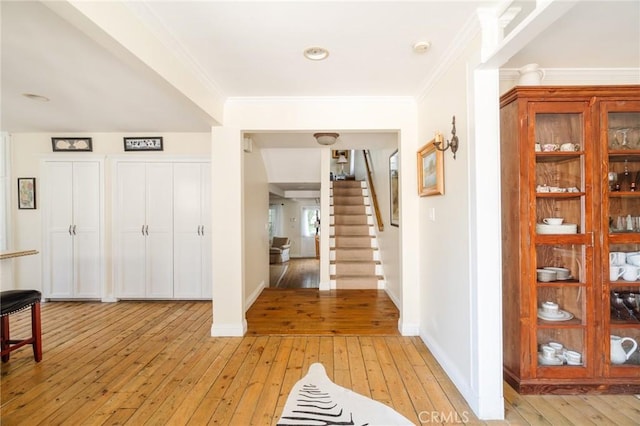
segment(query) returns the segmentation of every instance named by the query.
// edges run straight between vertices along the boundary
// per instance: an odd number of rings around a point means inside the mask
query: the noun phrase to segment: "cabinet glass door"
[[[535,249],[532,254],[532,264],[536,266],[535,277],[536,289],[531,308],[536,315],[536,331],[532,337],[532,355],[537,361],[537,377],[556,377],[565,376],[570,368],[574,377],[586,376],[590,368],[591,347],[587,324],[593,311],[592,302],[593,213],[586,207],[591,205],[591,175],[584,171],[589,168],[594,147],[588,145],[586,124],[589,120],[589,106],[584,102],[532,102],[529,108],[529,132],[528,139],[532,144],[532,192],[536,201],[531,203],[531,217],[535,218]]]
[[[611,376],[625,377],[633,374],[630,369],[640,367],[640,352],[637,347],[640,342],[640,102],[622,102],[612,101],[601,103],[601,134],[604,164],[603,174],[606,178],[606,184],[603,184],[603,233],[604,237],[603,260],[603,281],[608,282],[608,289],[603,296],[605,319],[605,333],[602,337],[605,354],[605,368]]]

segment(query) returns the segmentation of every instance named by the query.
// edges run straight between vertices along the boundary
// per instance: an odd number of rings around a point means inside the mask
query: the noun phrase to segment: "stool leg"
[[[32,332],[34,357],[36,362],[40,362],[42,358],[42,350],[41,327],[40,303],[36,303],[32,305],[31,312]]]
[[[0,351],[3,351],[10,346],[9,342],[10,338],[9,323],[9,316],[8,315],[0,317]],[[10,358],[10,352],[8,352],[1,357],[2,362],[8,362]]]

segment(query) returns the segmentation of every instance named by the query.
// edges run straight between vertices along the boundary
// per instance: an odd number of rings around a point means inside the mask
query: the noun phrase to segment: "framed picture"
[[[52,147],[54,152],[62,151],[65,152],[92,152],[92,138],[82,138],[74,137],[68,138],[52,137]]]
[[[443,154],[444,153],[436,148],[434,139],[421,148],[417,155],[418,179],[418,190],[419,196],[423,196],[440,195],[444,194]]]
[[[163,151],[163,137],[124,137],[124,151]]]
[[[340,155],[344,155],[346,159],[349,159],[349,150],[332,150],[332,157],[333,159],[337,159],[340,158]]]
[[[26,178],[17,178],[18,190],[18,209],[36,209],[36,178],[32,177]]]
[[[399,226],[399,183],[398,179],[399,167],[399,155],[396,149],[389,159],[390,194],[390,224],[393,226]]]

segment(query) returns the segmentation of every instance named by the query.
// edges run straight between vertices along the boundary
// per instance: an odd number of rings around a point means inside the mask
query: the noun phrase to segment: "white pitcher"
[[[519,76],[518,85],[527,86],[540,85],[542,79],[544,78],[545,74],[544,70],[540,69],[538,64],[532,63],[524,66],[518,70]]]
[[[612,335],[610,335],[610,355],[611,363],[616,364],[622,364],[626,362],[634,351],[636,350],[638,346],[637,342],[633,339],[629,337],[623,337]],[[632,343],[632,349],[625,351],[622,345],[624,341],[628,341]]]

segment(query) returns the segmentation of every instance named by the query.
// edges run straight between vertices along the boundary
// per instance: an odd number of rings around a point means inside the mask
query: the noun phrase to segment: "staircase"
[[[351,180],[332,181],[331,202],[330,271],[331,288],[342,289],[379,289],[384,288],[384,279],[379,255],[372,214],[366,182]]]

